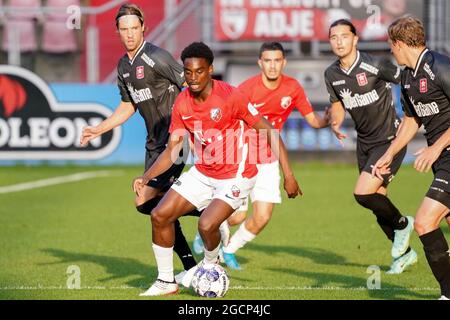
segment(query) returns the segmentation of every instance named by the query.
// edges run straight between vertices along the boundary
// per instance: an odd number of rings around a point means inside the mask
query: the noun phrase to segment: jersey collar
[[[132,65],[133,64],[135,60],[143,49],[146,43],[146,41],[144,40],[141,46],[138,50],[134,56],[132,60],[129,60],[130,65]]]
[[[340,65],[340,69],[347,75],[351,75],[350,74],[353,70],[358,64],[360,60],[360,52],[359,49],[357,52],[357,56],[354,63],[353,63],[351,67],[347,70],[343,69]]]
[[[425,55],[429,50],[427,47],[425,50],[424,48],[424,50],[419,57],[418,61],[416,65],[416,67],[414,71],[413,76],[416,77],[420,66],[421,65]]]

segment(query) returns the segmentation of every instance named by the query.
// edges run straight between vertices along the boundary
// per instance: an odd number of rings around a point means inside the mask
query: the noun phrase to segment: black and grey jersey
[[[184,77],[183,67],[178,63],[174,59],[167,51],[152,44],[144,41],[131,61],[126,53],[120,60],[118,64],[118,85],[120,92],[122,101],[127,102],[131,102],[144,119],[148,134],[147,138],[146,146],[149,151],[163,152],[168,139],[171,114],[173,105],[176,98],[180,91],[185,80]]]
[[[385,143],[395,138],[397,128],[400,122],[395,110],[392,96],[391,83],[398,84],[400,80],[401,69],[393,65],[390,61],[376,57],[363,52],[358,51],[356,59],[352,66],[349,70],[342,70],[339,59],[325,70],[325,80],[331,103],[341,102],[343,106],[350,114],[354,121],[359,141],[366,144],[374,144]]]
[[[450,126],[450,58],[435,52],[425,49],[420,56],[415,69],[405,68],[401,77],[403,107],[406,115],[417,119],[424,125],[426,138],[429,145],[433,145]]]

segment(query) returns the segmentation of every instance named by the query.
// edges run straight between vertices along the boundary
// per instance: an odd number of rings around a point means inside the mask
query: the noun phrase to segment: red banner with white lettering
[[[297,40],[313,40],[328,41],[328,30],[331,23],[341,18],[350,19],[355,25],[362,40],[375,41],[385,41],[387,37],[387,28],[394,19],[408,13],[419,17],[423,17],[423,2],[419,0],[339,0],[219,0],[214,2],[214,11],[215,37],[217,41],[231,41],[274,40],[284,41]]]

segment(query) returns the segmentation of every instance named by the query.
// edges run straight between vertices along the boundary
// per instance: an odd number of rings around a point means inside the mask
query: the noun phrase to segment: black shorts
[[[450,150],[445,150],[432,166],[433,171],[434,175],[434,179],[427,194],[427,197],[431,198],[441,203],[450,208]],[[440,193],[438,197],[436,192]]]
[[[180,153],[180,159],[176,162],[179,164],[174,164],[166,171],[160,175],[153,179],[148,182],[147,186],[157,189],[163,192],[168,191],[173,183],[181,174],[183,170],[185,165],[185,161],[182,157],[182,153]],[[161,153],[155,152],[149,152],[147,149],[145,160],[145,171],[149,169],[156,160]]]
[[[390,146],[390,142],[383,144],[369,145],[362,143],[358,140],[357,147],[357,156],[359,171],[361,173],[363,172],[372,173],[372,169],[375,164],[384,154]],[[393,179],[395,175],[398,171],[406,154],[407,148],[406,145],[394,158],[393,162],[391,164],[390,169],[391,173],[382,176],[383,178],[383,186],[387,186]]]

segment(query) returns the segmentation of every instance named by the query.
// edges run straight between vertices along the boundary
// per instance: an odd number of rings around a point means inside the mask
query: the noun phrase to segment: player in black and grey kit
[[[138,110],[145,122],[147,132],[145,164],[145,172],[165,149],[168,140],[172,106],[184,83],[183,67],[175,61],[167,51],[144,41],[144,35],[145,27],[143,14],[140,8],[132,4],[123,4],[116,15],[116,27],[127,52],[120,60],[118,64],[118,84],[121,96],[121,102],[112,115],[97,126],[84,128],[82,133],[81,144],[86,145],[89,141],[122,124],[126,121]],[[175,179],[179,177],[184,167],[184,161],[180,161],[164,173],[148,183],[141,193],[137,194],[135,201],[136,208],[139,212],[149,215],[154,207],[158,204],[163,195],[170,187]],[[186,271],[196,265],[195,261],[177,220],[175,224],[175,241],[174,250],[179,256]]]
[[[450,206],[450,58],[429,50],[426,46],[424,27],[421,21],[413,17],[405,17],[397,20],[388,28],[392,52],[399,65],[407,66],[401,76],[402,95],[405,118],[397,137],[383,156],[378,160],[373,169],[373,174],[379,176],[390,168],[394,157],[416,134],[419,129],[423,124],[428,146],[416,153],[417,157],[414,163],[414,168],[420,172],[427,172],[432,168],[434,175],[434,179],[416,215],[415,222],[415,228],[423,244],[426,257],[434,275],[440,285],[442,300],[450,300],[450,265],[449,246],[439,226],[441,221],[448,215]]]
[[[417,253],[409,247],[409,240],[413,227],[414,222],[412,217],[404,217],[387,196],[387,188],[399,168],[406,153],[406,147],[402,149],[394,159],[391,172],[378,178],[372,178],[372,167],[388,148],[391,141],[395,138],[397,130],[400,125],[400,120],[397,116],[392,98],[391,83],[400,83],[400,70],[388,61],[383,61],[368,54],[357,50],[358,37],[355,28],[349,20],[338,20],[331,25],[329,33],[332,50],[339,59],[325,71],[325,80],[332,104],[331,111],[331,125],[332,129],[340,141],[346,137],[339,129],[345,118],[345,109],[349,112],[354,121],[358,136],[357,145],[357,156],[360,175],[354,190],[354,197],[360,205],[370,210],[375,214],[378,224],[386,235],[393,243],[391,251],[393,262],[388,274],[399,274],[408,266],[414,264],[417,260]]]

